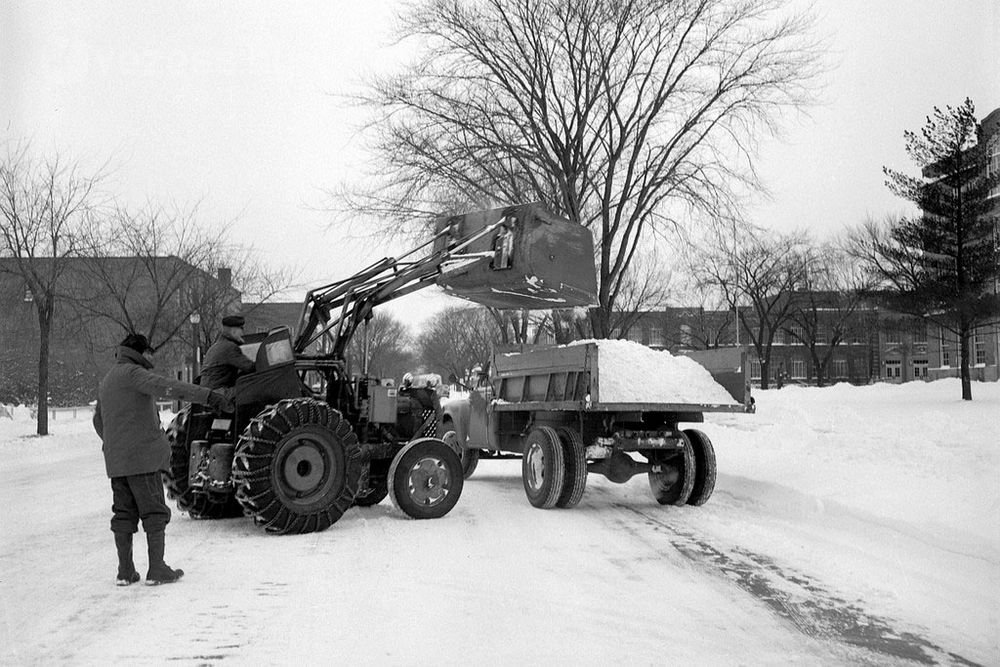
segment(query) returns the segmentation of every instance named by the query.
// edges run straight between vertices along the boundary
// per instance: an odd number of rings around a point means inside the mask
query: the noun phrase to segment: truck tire
[[[442,517],[448,513],[459,500],[464,484],[461,460],[453,448],[441,440],[434,438],[420,438],[409,443],[396,454],[389,469],[388,482],[390,499],[395,507],[414,519],[433,519]]]
[[[586,451],[582,438],[575,428],[564,427],[557,430],[562,445],[565,471],[563,489],[556,502],[556,506],[560,508],[571,508],[577,505],[583,497],[586,486],[588,472],[587,468]]]
[[[309,398],[295,398],[281,401],[255,417],[240,437],[234,459],[234,479],[237,489],[236,496],[246,513],[268,532],[282,534],[301,534],[324,530],[337,521],[352,504],[357,493],[361,473],[360,448],[351,426],[339,413],[324,402]]]
[[[649,472],[648,477],[651,490],[658,503],[662,505],[684,505],[691,495],[696,476],[696,463],[692,443],[687,434],[680,433],[681,449],[659,463],[665,470],[661,472]]]
[[[545,509],[553,508],[563,491],[566,470],[563,453],[563,447],[558,434],[553,428],[543,426],[532,429],[525,440],[522,458],[522,480],[527,498],[534,507]]]
[[[195,491],[189,487],[188,471],[190,455],[190,449],[187,443],[187,429],[192,407],[186,404],[177,414],[168,426],[166,432],[171,451],[168,469],[162,477],[169,498],[174,500],[179,510],[188,513],[192,519],[217,519],[238,517],[243,515],[242,507],[232,494],[222,498]]]
[[[701,506],[708,501],[714,490],[717,474],[716,457],[712,443],[705,433],[695,429],[691,429],[683,431],[691,441],[695,460],[695,469],[694,482],[691,494],[687,501],[688,505]]]
[[[450,419],[446,419],[443,423],[444,434],[441,439],[447,444],[453,448],[459,456],[462,463],[463,473],[464,479],[469,479],[474,472],[478,464],[480,457],[480,450],[476,449],[468,448],[458,442],[458,438],[457,434],[453,429],[453,423]]]

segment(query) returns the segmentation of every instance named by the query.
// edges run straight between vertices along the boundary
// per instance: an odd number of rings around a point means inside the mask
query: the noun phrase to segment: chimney
[[[232,271],[230,268],[220,267],[217,272],[219,281],[224,288],[229,288],[232,284]]]

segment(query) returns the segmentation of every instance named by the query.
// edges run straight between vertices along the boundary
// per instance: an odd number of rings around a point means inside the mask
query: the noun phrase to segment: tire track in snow
[[[714,546],[692,532],[679,528],[667,519],[652,515],[636,507],[620,503],[612,503],[615,507],[637,515],[654,530],[666,532],[669,540],[679,553],[699,565],[720,572],[737,586],[758,599],[804,634],[819,639],[830,639],[884,656],[906,660],[921,664],[952,664],[975,666],[980,665],[954,652],[948,651],[915,633],[896,631],[891,620],[869,614],[860,606],[835,596],[805,575],[779,565],[768,557],[739,546],[724,549]]]

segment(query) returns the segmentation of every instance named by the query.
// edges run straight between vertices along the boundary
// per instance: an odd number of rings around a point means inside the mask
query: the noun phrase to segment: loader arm
[[[325,337],[328,342],[324,349],[336,359],[343,359],[347,348],[357,328],[370,316],[375,307],[434,284],[440,276],[447,274],[450,263],[465,270],[471,265],[488,262],[494,257],[492,252],[465,252],[471,244],[484,238],[502,225],[502,220],[455,239],[454,229],[446,227],[438,231],[431,239],[398,258],[383,258],[349,277],[307,292],[297,329],[298,333],[294,346],[296,353],[301,354],[313,343]],[[415,259],[410,258],[429,247],[433,248],[429,255]]]

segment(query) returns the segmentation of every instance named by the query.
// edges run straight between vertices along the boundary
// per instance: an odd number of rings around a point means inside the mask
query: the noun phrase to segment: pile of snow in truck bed
[[[732,404],[736,402],[729,392],[714,380],[708,370],[690,358],[673,355],[666,351],[656,351],[633,341],[602,339],[590,339],[573,342],[568,345],[596,344],[598,348],[599,393],[597,397],[601,403],[671,403]]]

